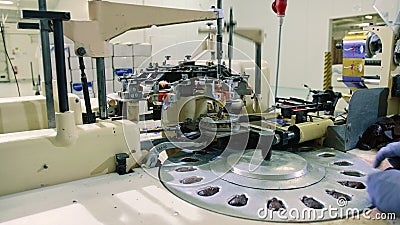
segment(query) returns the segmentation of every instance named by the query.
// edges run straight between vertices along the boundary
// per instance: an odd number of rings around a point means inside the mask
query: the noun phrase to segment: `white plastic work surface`
[[[114,225],[123,224],[169,224],[173,225],[196,224],[208,225],[213,224],[229,224],[233,225],[252,224],[273,224],[269,223],[247,220],[226,216],[205,210],[190,204],[176,197],[163,187],[157,178],[158,168],[153,168],[146,172],[138,168],[134,173],[121,176],[114,174],[105,175],[49,187],[34,190],[6,196],[0,197],[0,225],[20,224],[39,225],[55,224],[59,225],[68,224],[110,224]],[[356,224],[389,224],[386,221],[347,220],[349,221],[338,220],[325,222],[320,224],[339,224],[350,222]]]

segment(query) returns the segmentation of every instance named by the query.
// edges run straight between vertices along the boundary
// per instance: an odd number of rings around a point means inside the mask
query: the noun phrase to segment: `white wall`
[[[313,88],[322,88],[324,52],[328,50],[329,19],[334,18],[371,13],[375,12],[372,7],[374,0],[289,0],[287,12],[283,29],[281,56],[280,86],[286,87],[301,88],[305,82]],[[227,19],[230,6],[232,6],[239,27],[256,27],[264,29],[267,36],[263,49],[263,58],[271,64],[271,84],[275,83],[274,79],[276,68],[277,40],[278,25],[276,16],[271,9],[272,0],[253,0],[249,1],[239,0],[223,1],[225,12]],[[150,41],[153,45],[153,53],[170,45],[185,41],[198,40],[205,36],[197,34],[198,27],[205,26],[205,21],[186,25],[180,25],[152,28],[139,31],[131,31],[112,40],[112,42],[143,42]],[[127,0],[119,0],[118,2],[196,9],[206,10],[216,4],[215,0]],[[87,19],[87,0],[75,0],[73,1],[60,1],[56,9],[70,11],[73,19]],[[236,37],[235,46],[253,58],[254,52],[254,45],[246,41]],[[224,37],[225,43],[228,38]]]
[[[329,19],[348,16],[366,14],[375,12],[372,6],[374,0],[289,0],[285,20],[283,27],[281,51],[281,57],[279,85],[285,87],[302,88],[304,83],[314,88],[322,88],[324,60],[324,52],[329,50],[328,44],[329,40]],[[273,0],[251,0],[252,4],[247,4],[243,1],[239,0],[232,0],[228,2],[234,7],[234,11],[235,16],[238,21],[238,26],[245,27],[251,26],[263,28],[267,36],[264,45],[263,58],[269,62],[271,67],[271,84],[275,84],[276,63],[277,51],[278,21],[270,6]],[[248,47],[245,51],[251,55],[255,54]],[[246,46],[244,44],[237,47]],[[225,7],[227,11],[229,7]]]
[[[9,56],[13,64],[13,66],[18,68],[17,80],[21,80],[25,79],[30,80],[31,78],[31,61],[32,63],[34,79],[36,80],[40,70],[38,62],[37,57],[41,55],[39,51],[40,42],[39,33],[38,31],[18,30],[16,23],[5,23],[5,33],[6,45]],[[14,80],[13,73],[9,64],[9,78],[12,82]],[[40,77],[43,79],[43,76]]]

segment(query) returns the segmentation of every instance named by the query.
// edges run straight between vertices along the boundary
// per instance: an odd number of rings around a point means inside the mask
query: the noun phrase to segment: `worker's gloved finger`
[[[371,203],[377,207],[380,211],[385,212],[389,212],[400,213],[400,195],[397,193],[400,188],[400,170],[385,170],[387,171],[382,171],[371,174],[368,176],[367,185],[367,189]]]
[[[375,161],[373,166],[375,167],[375,168],[379,166],[382,161],[386,158],[396,157],[400,157],[400,142],[394,142],[396,143],[391,143],[379,150],[379,152],[377,153]]]
[[[392,168],[399,169],[400,169],[400,157],[392,157],[388,158],[389,163],[394,167]]]

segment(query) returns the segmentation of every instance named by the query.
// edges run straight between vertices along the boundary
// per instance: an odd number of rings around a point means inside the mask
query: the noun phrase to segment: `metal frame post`
[[[98,57],[100,58],[96,58],[97,78],[98,95],[99,109],[99,113],[100,119],[106,119],[108,118],[107,113],[107,105],[106,88],[105,69],[104,58],[102,57]]]
[[[255,93],[256,95],[260,95],[261,93],[261,79],[262,55],[262,45],[258,43],[255,43],[255,64],[256,62],[255,69]]]
[[[62,20],[56,19],[53,22],[54,37],[55,53],[56,63],[57,81],[59,108],[61,113],[69,111],[68,94],[67,88],[66,69],[65,61],[64,46],[63,27]]]
[[[66,70],[64,48],[63,23],[63,20],[70,20],[70,13],[66,12],[39,11],[32,10],[22,10],[21,18],[26,19],[52,20],[53,26],[54,39],[56,64],[57,82],[58,91],[59,109],[61,113],[69,111],[68,94],[67,89]]]
[[[54,99],[53,93],[52,76],[52,69],[50,52],[49,29],[48,20],[42,19],[40,22],[40,32],[42,52],[43,76],[44,76],[46,104],[48,124],[48,128],[56,128],[55,116]],[[46,0],[38,0],[39,11],[47,11]]]
[[[222,72],[221,70],[222,58],[223,52],[222,47],[222,43],[223,39],[222,34],[223,25],[222,24],[223,20],[224,19],[219,16],[218,15],[217,24],[217,32],[216,39],[217,43],[216,44],[217,62],[217,79],[219,79]],[[217,10],[222,10],[222,0],[217,0]]]

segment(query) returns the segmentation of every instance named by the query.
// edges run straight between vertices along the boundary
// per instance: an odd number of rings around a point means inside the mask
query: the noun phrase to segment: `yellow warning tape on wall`
[[[324,90],[328,90],[331,89],[332,81],[331,83],[332,77],[332,57],[331,52],[325,52],[324,70],[324,79],[323,88]]]

